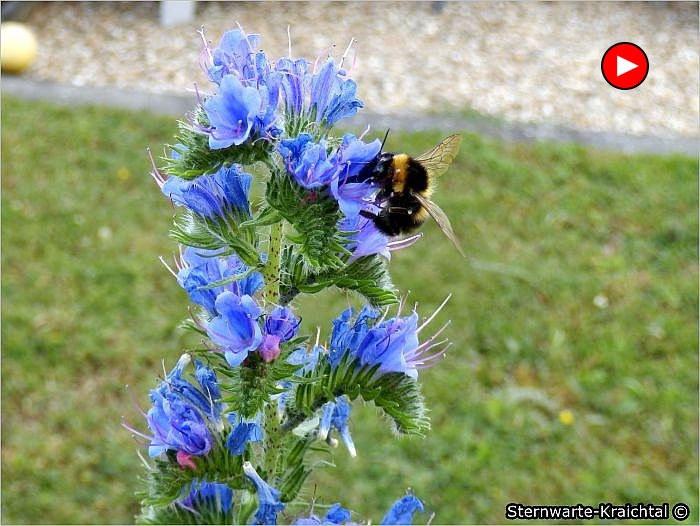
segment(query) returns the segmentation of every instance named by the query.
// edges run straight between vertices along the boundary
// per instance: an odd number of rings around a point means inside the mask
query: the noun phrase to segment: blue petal
[[[196,476],[189,487],[185,487],[183,493],[188,492],[185,496],[176,501],[179,506],[188,510],[196,512],[203,508],[212,511],[221,511],[225,513],[229,512],[233,503],[233,491],[228,485],[221,483],[210,483],[203,479],[200,484]]]
[[[218,295],[214,306],[219,315],[208,322],[207,331],[212,340],[226,349],[234,353],[246,353],[255,350],[262,340],[262,332],[256,320],[261,311],[252,298],[247,295],[240,297],[228,290]]]
[[[278,512],[282,510],[285,506],[280,500],[280,492],[262,479],[247,460],[243,465],[244,474],[253,482],[257,490],[259,507],[255,515],[254,524],[276,524]]]
[[[323,519],[323,523],[338,524],[342,524],[350,520],[351,515],[350,511],[342,507],[338,502],[332,505]]]
[[[265,327],[266,333],[273,335],[279,336],[281,341],[287,341],[293,338],[296,334],[298,330],[300,322],[289,308],[285,307],[276,307],[266,316]]]
[[[342,82],[340,86],[340,92],[332,98],[324,115],[327,126],[331,126],[339,120],[345,118],[353,116],[357,112],[358,108],[362,108],[365,104],[355,96],[356,88],[356,83],[349,79]]]
[[[395,502],[380,524],[385,525],[405,525],[412,524],[413,515],[417,510],[423,513],[424,509],[422,502],[418,498],[413,495],[409,494]]]
[[[209,145],[211,149],[219,149],[234,145],[239,145],[247,140],[253,124],[253,120],[262,105],[260,95],[254,87],[244,87],[240,81],[233,75],[227,75],[222,78],[219,92],[205,101],[203,105],[212,129],[209,139]]]
[[[324,441],[328,435],[331,426],[333,413],[335,409],[336,405],[334,402],[328,402],[322,406],[322,411],[319,426],[319,438]]]
[[[311,91],[310,106],[312,110],[315,106],[316,112],[315,122],[321,122],[327,107],[329,99],[336,86],[340,81],[337,76],[338,70],[335,65],[333,59],[329,59],[321,68],[319,72],[312,76],[311,83]]]

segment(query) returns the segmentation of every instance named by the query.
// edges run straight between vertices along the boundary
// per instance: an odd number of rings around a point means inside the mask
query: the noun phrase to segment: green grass
[[[421,374],[434,428],[425,439],[393,439],[372,407],[356,404],[352,426],[359,457],[353,460],[341,449],[336,456],[337,467],[316,474],[317,494],[329,503],[337,500],[377,522],[389,504],[409,486],[437,513],[436,523],[500,523],[507,503],[687,502],[694,512],[687,524],[698,522],[697,247],[697,161],[681,157],[624,156],[572,146],[500,144],[470,134],[454,167],[442,181],[435,198],[450,216],[469,257],[465,262],[431,223],[418,245],[394,255],[391,265],[396,284],[427,314],[450,292],[455,295],[433,326],[452,318],[449,336],[456,344],[444,362]],[[119,424],[121,415],[142,426],[131,395],[144,405],[164,359],[171,367],[189,339],[174,327],[187,314],[187,297],[156,259],[176,247],[167,235],[173,210],[147,175],[146,144],[158,149],[175,131],[173,119],[95,108],[69,109],[2,98],[2,500],[3,522],[42,523],[130,522],[138,507],[134,493],[140,468],[135,445]],[[309,331],[320,324],[327,338],[330,316],[349,302],[344,294],[331,291],[296,301]],[[387,147],[417,153],[435,144],[438,134],[394,135]],[[565,426],[558,415],[571,410],[574,422]]]

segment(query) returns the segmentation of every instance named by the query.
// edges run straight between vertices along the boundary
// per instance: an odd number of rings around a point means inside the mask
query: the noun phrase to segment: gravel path
[[[368,110],[374,113],[421,112],[459,112],[469,108],[515,121],[557,124],[588,130],[663,136],[698,135],[699,94],[698,89],[698,3],[446,3],[439,5],[432,3],[199,3],[194,22],[168,29],[158,26],[158,3],[109,3],[44,3],[34,6],[27,20],[40,37],[40,56],[28,74],[35,78],[80,85],[115,86],[159,93],[183,93],[196,81],[207,84],[198,66],[200,43],[195,29],[205,24],[209,38],[216,43],[222,33],[238,21],[247,31],[263,33],[262,46],[271,58],[287,54],[287,24],[291,25],[293,55],[314,58],[334,43],[334,54],[339,58],[352,36],[358,40],[357,61],[353,73]],[[621,92],[609,86],[600,75],[600,60],[607,47],[619,41],[633,41],[645,50],[651,63],[649,76],[639,88]]]

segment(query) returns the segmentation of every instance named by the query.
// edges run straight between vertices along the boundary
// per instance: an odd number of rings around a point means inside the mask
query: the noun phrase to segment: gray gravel
[[[339,57],[352,37],[358,39],[357,60],[353,73],[369,112],[377,114],[412,112],[461,112],[468,108],[514,121],[561,125],[582,130],[661,136],[698,136],[698,3],[445,3],[439,11],[433,3],[199,3],[195,21],[172,28],[159,27],[157,3],[63,3],[37,4],[27,19],[40,38],[40,57],[28,73],[31,77],[84,86],[114,86],[150,92],[184,94],[194,80],[203,85],[207,83],[198,65],[200,42],[195,30],[203,23],[214,42],[238,21],[247,31],[263,33],[262,45],[271,57],[287,55],[287,24],[291,25],[293,56],[316,57],[333,44],[335,56]],[[609,86],[600,75],[600,60],[607,47],[618,41],[633,41],[646,50],[651,66],[647,80],[637,89],[622,92]]]

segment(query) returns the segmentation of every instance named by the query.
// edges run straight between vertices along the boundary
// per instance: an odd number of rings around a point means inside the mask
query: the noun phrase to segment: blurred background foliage
[[[336,454],[337,468],[320,471],[309,490],[328,503],[337,501],[375,520],[409,486],[437,513],[435,523],[501,523],[506,503],[555,504],[685,501],[692,507],[691,523],[698,523],[697,160],[680,157],[627,156],[590,150],[575,145],[505,144],[466,134],[460,156],[434,196],[451,218],[469,258],[463,261],[432,223],[424,227],[425,237],[411,249],[395,253],[390,266],[397,286],[427,314],[451,291],[454,296],[435,323],[453,319],[448,334],[455,344],[445,361],[421,374],[434,428],[425,439],[394,440],[372,407],[355,404],[352,429],[360,456],[353,460],[341,449]],[[175,328],[187,312],[188,298],[156,258],[177,249],[167,235],[173,210],[149,177],[145,146],[159,147],[175,133],[175,119],[96,108],[65,108],[2,97],[2,413],[2,522],[41,523],[131,522],[137,507],[138,448],[119,424],[122,414],[139,426],[144,425],[130,397],[144,405],[162,367],[171,368],[191,338]],[[306,331],[322,326],[322,339],[329,336],[330,316],[357,299],[331,290],[318,297],[296,300]],[[387,148],[418,154],[440,140],[440,133],[403,134],[391,132]]]

